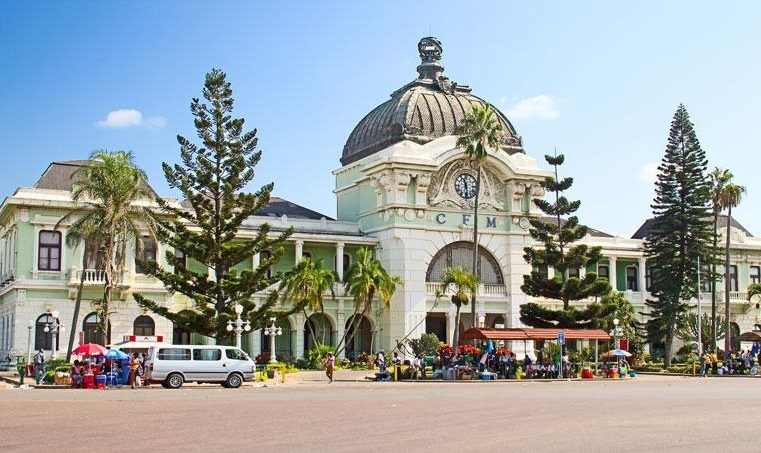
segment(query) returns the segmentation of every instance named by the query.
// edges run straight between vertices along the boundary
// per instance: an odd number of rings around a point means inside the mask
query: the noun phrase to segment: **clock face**
[[[465,199],[470,199],[476,196],[476,179],[471,175],[467,173],[463,173],[456,177],[454,182],[454,186],[456,193],[460,196]]]

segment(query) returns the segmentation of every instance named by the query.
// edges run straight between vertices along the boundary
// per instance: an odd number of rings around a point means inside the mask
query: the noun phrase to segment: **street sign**
[[[565,332],[561,330],[562,331],[558,331],[557,336],[557,340],[558,344],[563,345],[565,344]]]

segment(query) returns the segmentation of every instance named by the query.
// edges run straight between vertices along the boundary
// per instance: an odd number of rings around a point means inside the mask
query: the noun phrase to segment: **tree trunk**
[[[337,356],[341,350],[341,348],[345,343],[346,338],[349,331],[345,329],[340,340],[337,342],[336,347],[336,351],[335,355]],[[355,309],[352,315],[351,314],[352,317],[356,316],[359,312],[357,308],[355,306]]]
[[[454,330],[453,337],[453,355],[456,356],[457,354],[457,347],[459,343],[459,338],[460,310],[461,306],[456,304],[456,313]]]
[[[302,309],[304,316],[305,314],[306,323],[308,327],[310,334],[312,338],[313,344],[316,344],[317,342],[313,326],[308,317],[305,309]]]
[[[77,329],[79,312],[80,311],[83,289],[85,278],[85,272],[87,264],[87,257],[85,253],[83,258],[81,275],[76,298],[72,323],[70,327],[70,334],[67,353],[66,357],[66,361],[69,362],[71,358],[73,347]]]
[[[673,325],[668,327],[665,337],[664,352],[664,367],[667,368],[671,366],[673,343],[674,329]]]
[[[346,340],[344,344],[343,350],[345,351],[348,347],[349,343],[354,339],[356,331],[360,324],[362,319],[368,314],[369,314],[371,303],[367,302],[360,315],[358,316],[355,314],[352,319],[352,322],[350,326],[350,331],[347,332]],[[336,356],[339,352],[337,349]]]
[[[716,258],[715,254],[718,247],[718,220],[719,212],[715,209],[714,211],[713,254],[711,268],[711,298],[712,302],[711,307],[712,343],[710,350],[715,352],[716,350],[718,338],[717,337],[717,317],[716,319],[717,305],[716,278]]]
[[[730,292],[731,288],[730,261],[730,230],[732,210],[731,203],[728,208],[725,253],[725,272],[724,276],[725,284],[725,299],[724,303],[725,327],[725,353],[731,352],[731,337],[732,333],[730,327]]]
[[[478,216],[481,180],[481,165],[477,163],[476,193],[475,197],[474,218],[473,241],[472,274],[478,276],[480,282],[480,273],[478,267],[478,241]],[[472,327],[476,327],[476,295],[477,291],[474,291],[471,297],[471,303]]]

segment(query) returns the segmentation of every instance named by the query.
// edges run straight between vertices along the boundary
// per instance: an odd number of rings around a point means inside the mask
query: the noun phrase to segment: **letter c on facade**
[[[437,223],[442,224],[444,224],[446,221],[446,215],[442,213],[441,213],[437,215],[436,218]]]

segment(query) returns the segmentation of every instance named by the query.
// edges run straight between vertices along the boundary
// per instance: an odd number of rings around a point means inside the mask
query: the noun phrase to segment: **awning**
[[[556,340],[559,331],[563,331],[565,335],[565,340],[608,340],[612,337],[602,329],[570,329],[548,328],[506,328],[502,329],[490,328],[472,328],[465,331],[461,337],[461,341],[482,340]]]
[[[754,342],[761,342],[761,331],[750,331],[748,332],[742,333],[739,337],[739,341]]]

